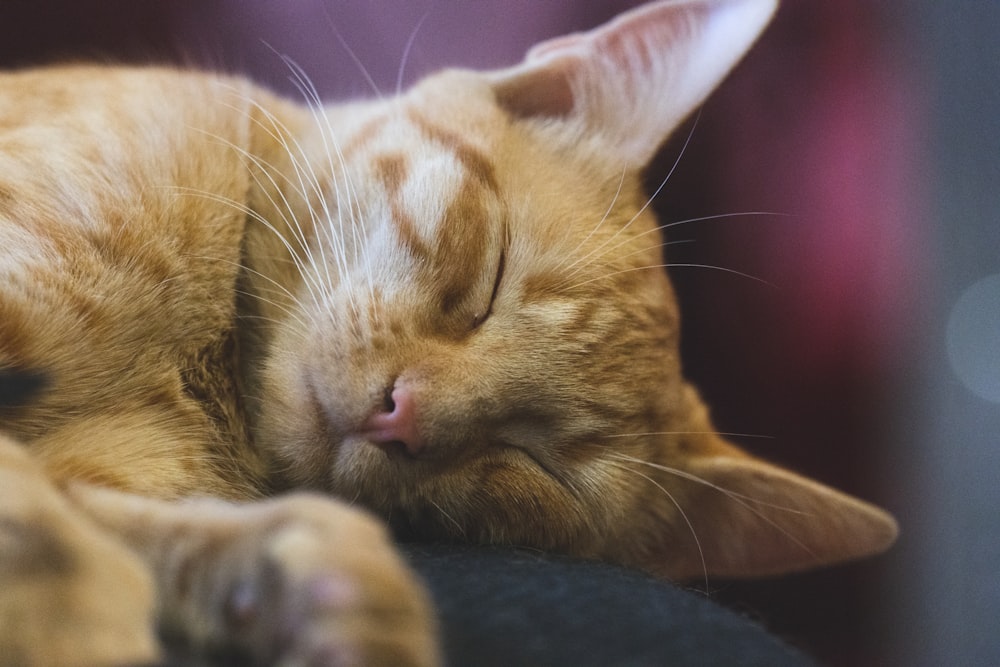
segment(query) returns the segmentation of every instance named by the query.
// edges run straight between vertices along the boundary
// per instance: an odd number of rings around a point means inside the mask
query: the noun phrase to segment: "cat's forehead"
[[[339,141],[345,155],[394,146],[404,150],[415,150],[421,147],[463,150],[471,148],[487,153],[505,124],[491,88],[472,72],[443,72],[424,80],[406,93],[374,102],[332,107]]]
[[[400,227],[426,228],[440,224],[456,206],[471,207],[475,201],[480,208],[488,207],[499,199],[498,169],[495,146],[501,142],[504,124],[497,113],[484,104],[475,104],[468,98],[443,110],[435,108],[424,94],[411,94],[386,103],[369,107],[361,120],[353,118],[343,143],[342,153],[344,162],[359,186],[373,189],[377,201],[389,207],[391,216]]]

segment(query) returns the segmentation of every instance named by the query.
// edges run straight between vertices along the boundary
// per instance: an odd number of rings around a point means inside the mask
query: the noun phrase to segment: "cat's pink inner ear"
[[[574,109],[574,97],[571,82],[572,77],[579,64],[575,58],[562,58],[548,63],[545,67],[533,68],[527,71],[524,76],[510,78],[499,82],[494,88],[498,104],[510,113],[519,118],[548,117],[568,117]]]
[[[666,136],[705,98],[746,51],[769,20],[777,0],[666,0],[641,6],[592,31],[554,39],[535,46],[520,66],[494,74],[493,82],[499,104],[518,116],[563,117],[578,124],[578,129],[604,141],[609,151],[636,168],[645,165]]]
[[[671,575],[683,578],[701,578],[705,572],[712,576],[733,577],[768,576],[847,561],[882,553],[895,541],[898,531],[896,521],[882,509],[759,459],[737,456],[708,456],[692,460],[687,467],[687,471],[708,483],[691,498],[690,526],[700,546],[700,554],[689,550],[688,555],[676,561]]]

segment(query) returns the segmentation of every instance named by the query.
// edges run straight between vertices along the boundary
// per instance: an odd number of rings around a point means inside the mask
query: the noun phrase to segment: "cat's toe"
[[[263,664],[317,667],[382,664],[424,666],[437,665],[434,617],[425,591],[397,554],[384,529],[374,520],[360,513],[324,500],[301,497],[287,500],[279,507],[281,518],[267,531],[260,546],[260,559],[231,587],[223,609],[232,634],[240,639]]]

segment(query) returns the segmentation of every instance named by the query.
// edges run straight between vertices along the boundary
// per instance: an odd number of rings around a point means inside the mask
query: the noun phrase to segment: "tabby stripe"
[[[349,160],[354,154],[363,148],[374,139],[389,121],[389,117],[385,115],[380,115],[372,118],[363,123],[359,129],[353,133],[349,139],[342,148],[341,153],[345,161]]]
[[[432,254],[430,249],[420,236],[412,217],[406,208],[402,198],[402,188],[408,173],[409,167],[406,157],[402,155],[382,155],[374,160],[374,166],[377,176],[381,181],[387,193],[391,210],[391,215],[401,241],[413,257],[420,260],[429,260]]]
[[[498,192],[499,190],[492,162],[484,153],[457,134],[434,124],[413,108],[407,110],[408,119],[429,139],[451,151],[470,174],[483,185],[492,192]]]

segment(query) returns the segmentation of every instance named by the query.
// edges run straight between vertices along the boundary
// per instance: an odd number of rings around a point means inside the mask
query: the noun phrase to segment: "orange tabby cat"
[[[665,137],[696,107],[746,50],[773,13],[774,0],[666,0],[637,9],[592,32],[545,42],[513,69],[486,73],[449,71],[430,77],[399,98],[327,107],[283,101],[243,80],[160,69],[77,67],[18,72],[0,76],[0,369],[40,371],[49,385],[26,405],[3,407],[0,446],[0,655],[6,665],[90,665],[156,658],[155,624],[199,647],[233,646],[261,664],[434,664],[438,660],[429,600],[396,554],[379,520],[328,497],[333,494],[418,537],[523,545],[633,566],[668,577],[767,575],[870,555],[888,547],[897,532],[892,518],[871,506],[749,456],[721,438],[678,364],[678,310],[660,259],[660,235],[640,185],[641,172]],[[294,488],[320,494],[267,497]]]

